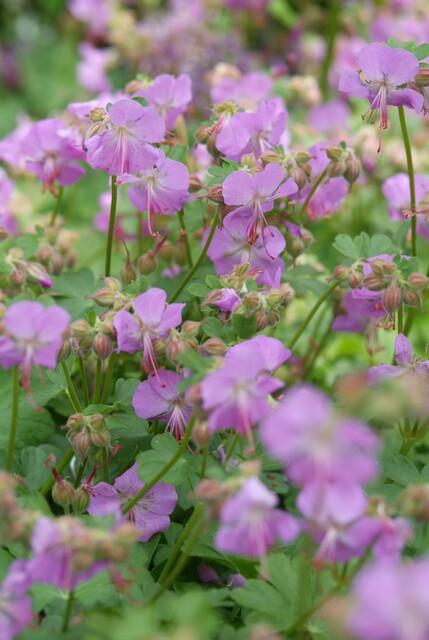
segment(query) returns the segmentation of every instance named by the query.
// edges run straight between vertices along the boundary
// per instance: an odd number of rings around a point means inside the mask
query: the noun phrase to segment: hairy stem
[[[413,256],[416,256],[417,252],[416,213],[415,214],[416,205],[415,177],[411,145],[409,137],[405,114],[404,108],[401,104],[398,108],[399,119],[406,157],[408,177],[409,177],[410,202],[411,216],[411,251]]]
[[[16,364],[13,368],[12,381],[12,408],[7,455],[6,464],[6,470],[10,472],[12,469],[15,444],[17,431],[18,417],[19,393],[19,368]]]
[[[190,244],[188,234],[186,228],[183,209],[181,209],[178,213],[180,224],[183,234],[184,241],[185,243],[185,247],[189,268],[193,268],[193,263]]]
[[[60,209],[63,193],[64,189],[61,185],[58,189],[58,192],[56,198],[54,207],[51,215],[50,222],[50,226],[53,226]]]
[[[193,528],[196,521],[199,520],[203,512],[203,506],[197,503],[192,514],[177,540],[167,561],[159,577],[158,582],[162,585],[167,577],[169,572],[180,552],[184,543],[188,538],[190,532]]]
[[[82,409],[80,401],[69,371],[66,362],[63,360],[61,364],[64,375],[66,379],[69,398],[76,413],[82,412]]]
[[[295,345],[319,309],[322,305],[329,297],[333,292],[338,285],[338,281],[334,281],[319,298],[310,310],[303,323],[293,337],[290,342],[288,346],[292,349]]]
[[[115,226],[116,211],[117,205],[117,181],[116,176],[111,176],[111,201],[109,222],[107,242],[105,258],[105,275],[106,277],[110,276],[112,250]]]
[[[74,593],[71,589],[69,592],[67,600],[63,618],[62,631],[64,633],[68,631],[70,623],[73,606],[74,597]]]

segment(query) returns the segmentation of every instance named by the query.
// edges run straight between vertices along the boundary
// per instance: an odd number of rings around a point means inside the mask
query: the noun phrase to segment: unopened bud
[[[348,280],[349,287],[353,289],[361,286],[362,282],[362,274],[357,271],[352,269],[349,273]]]
[[[422,484],[408,487],[400,496],[399,501],[400,507],[404,514],[408,516],[413,517],[419,520],[425,521],[429,521],[429,484]]]
[[[305,249],[305,245],[302,239],[294,236],[292,236],[287,242],[286,250],[292,258],[296,258],[303,254]]]
[[[44,288],[50,288],[52,285],[52,281],[49,275],[45,269],[39,263],[33,262],[27,262],[26,265],[26,269],[27,275],[29,279],[35,282]]]
[[[89,117],[90,119],[93,123],[100,122],[107,116],[107,114],[106,110],[100,107],[96,107],[98,108],[91,109],[89,113]]]
[[[195,193],[199,191],[200,191],[203,186],[203,185],[199,177],[195,175],[191,175],[189,179],[189,190],[191,193]]]
[[[212,128],[210,127],[204,126],[199,128],[196,132],[195,136],[198,142],[205,144],[208,142],[209,138],[212,133]]]
[[[308,181],[308,177],[305,171],[300,167],[296,166],[291,169],[289,174],[290,176],[294,181],[297,185],[299,190],[303,189],[306,185]]]
[[[273,150],[268,150],[261,155],[259,159],[265,164],[274,163],[280,163],[281,159],[281,158],[280,154]]]
[[[66,425],[67,429],[68,429],[72,431],[80,431],[84,425],[85,421],[85,416],[81,413],[77,413],[70,415],[67,421]]]
[[[201,325],[201,323],[197,321],[186,320],[182,325],[182,332],[188,336],[195,336],[197,335]]]
[[[79,339],[83,338],[87,338],[91,330],[89,323],[85,319],[80,319],[73,322],[70,326],[70,330],[73,336]]]
[[[113,350],[113,344],[111,338],[107,335],[103,333],[98,333],[94,338],[92,346],[95,354],[102,360],[107,359],[111,354]]]
[[[355,156],[349,157],[346,161],[346,168],[343,175],[346,180],[352,185],[359,177],[361,170],[361,166],[359,161]]]
[[[87,422],[90,429],[94,431],[99,431],[104,429],[105,427],[105,417],[101,414],[93,414],[88,418]]]
[[[46,244],[41,246],[38,250],[36,255],[39,261],[40,260],[42,263],[46,264],[50,262],[49,261],[53,253],[53,249],[50,245]]]
[[[172,259],[175,253],[174,245],[169,241],[164,241],[157,251],[159,256],[164,260],[168,261]]]
[[[213,436],[212,432],[208,428],[208,426],[206,422],[198,424],[193,430],[192,435],[193,440],[199,448],[202,448],[209,444]]]
[[[111,438],[110,433],[107,429],[99,431],[91,432],[91,441],[93,445],[99,448],[109,448],[111,444]]]
[[[423,68],[421,69],[420,69],[415,78],[415,83],[420,87],[429,87],[429,68]]]
[[[202,345],[204,351],[208,353],[209,355],[220,356],[224,355],[227,349],[225,342],[219,338],[213,337],[206,340]]]
[[[395,285],[391,285],[385,290],[383,298],[383,304],[386,310],[389,314],[393,314],[398,308],[402,302],[402,293],[400,288]]]
[[[127,83],[125,87],[125,91],[127,94],[132,96],[146,86],[146,84],[143,80],[135,79]]]
[[[54,483],[51,494],[54,502],[60,506],[64,508],[68,508],[71,504],[74,496],[75,491],[73,485],[69,481],[60,479]]]
[[[0,225],[0,241],[7,239],[9,236],[10,235],[8,231],[4,226]]]
[[[304,150],[300,150],[302,151],[299,151],[294,154],[294,158],[296,163],[301,166],[306,164],[312,159],[312,155],[308,152]]]
[[[88,491],[82,486],[75,490],[74,495],[72,501],[73,512],[77,514],[84,513],[87,509],[90,501]]]
[[[224,204],[223,188],[221,184],[217,184],[212,187],[208,190],[207,197],[210,200],[218,204]]]
[[[348,279],[349,273],[349,268],[343,265],[337,265],[334,270],[334,279],[341,281],[344,281]]]
[[[137,264],[140,274],[147,275],[155,271],[157,267],[157,259],[155,254],[151,251],[150,251],[140,257],[137,262]]]
[[[130,284],[132,282],[136,279],[136,271],[133,265],[130,260],[127,260],[122,270],[121,271],[121,277],[122,281],[126,284]]]
[[[409,276],[408,280],[408,284],[412,287],[418,289],[423,289],[427,286],[429,282],[429,278],[423,274],[419,272],[414,272]]]
[[[422,306],[422,298],[421,294],[417,291],[410,289],[406,289],[403,295],[404,299],[404,303],[409,306],[416,307],[418,308]]]
[[[105,285],[107,288],[114,292],[120,292],[122,289],[122,285],[120,280],[116,278],[109,276],[104,279]]]
[[[109,307],[113,305],[115,301],[115,296],[114,292],[110,289],[105,287],[96,291],[92,298],[99,306],[105,307]]]
[[[91,443],[89,435],[86,431],[82,431],[73,436],[71,440],[72,446],[76,454],[82,459],[86,459],[88,455]]]
[[[26,275],[23,271],[16,269],[14,269],[10,274],[9,279],[10,277],[10,283],[15,286],[17,287],[21,287],[26,281]]]
[[[385,283],[383,278],[379,276],[375,275],[370,275],[366,277],[365,277],[363,281],[363,286],[373,291],[380,291],[384,289],[385,287]]]
[[[329,169],[329,175],[332,177],[336,177],[343,176],[346,170],[346,164],[344,160],[339,160],[331,163]]]
[[[334,162],[340,161],[343,157],[344,155],[344,151],[345,150],[340,147],[330,147],[326,149],[326,154],[329,159]]]

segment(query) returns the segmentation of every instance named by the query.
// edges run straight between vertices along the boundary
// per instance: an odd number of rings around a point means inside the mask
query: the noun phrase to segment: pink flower
[[[368,99],[370,104],[369,113],[380,110],[380,129],[386,129],[388,125],[388,105],[398,106],[402,105],[420,112],[423,106],[423,97],[419,92],[403,86],[414,79],[419,69],[419,63],[414,54],[401,48],[394,48],[382,43],[374,43],[362,48],[357,57],[359,71],[344,71],[340,77],[339,90],[350,95]]]
[[[147,380],[138,385],[134,393],[132,401],[133,407],[137,415],[144,419],[148,419],[155,418],[167,423],[166,427],[166,431],[172,433],[178,441],[182,438],[187,423],[192,412],[192,408],[185,403],[183,395],[179,393],[178,388],[179,383],[183,380],[183,377],[176,373],[165,369],[158,369],[158,376],[150,375]]]
[[[275,199],[287,197],[297,192],[298,188],[295,182],[290,178],[286,178],[286,173],[280,165],[270,162],[261,172],[251,174],[243,170],[233,172],[227,176],[222,188],[225,204],[244,207],[252,211],[252,216],[247,232],[249,241],[254,242],[260,234],[265,240],[265,228],[267,224],[264,214],[273,209]]]
[[[78,181],[85,172],[83,168],[77,164],[76,160],[83,159],[83,153],[71,139],[71,135],[66,126],[61,120],[53,118],[40,121],[32,125],[30,129],[21,142],[21,153],[26,161],[26,169],[38,177],[45,186],[52,188],[56,182],[62,186],[68,186]]]
[[[10,567],[6,577],[0,586],[0,637],[4,640],[13,640],[31,623],[33,618],[31,598],[26,593],[27,589],[31,586],[31,580],[28,575],[27,568],[27,562],[24,560],[15,560]]]
[[[58,354],[62,345],[62,337],[69,324],[70,316],[65,310],[58,306],[52,306],[45,309],[39,302],[22,301],[12,304],[7,310],[3,320],[4,333],[0,338],[0,366],[7,368],[17,365],[21,366],[23,373],[24,383],[28,383],[32,365],[38,365],[52,369],[56,367]]]
[[[149,226],[151,230],[151,218],[153,213],[159,213],[168,215],[180,210],[188,199],[189,173],[187,167],[182,163],[174,160],[168,159],[162,151],[156,149],[156,154],[147,167],[141,170],[135,175],[123,175],[119,182],[133,185],[129,190],[129,198],[134,207],[140,211],[148,211]]]
[[[171,525],[169,515],[173,512],[177,501],[177,494],[175,488],[171,485],[159,483],[146,493],[129,512],[127,516],[140,532],[140,541],[145,542],[156,533],[164,531]],[[88,513],[93,516],[105,516],[113,513],[120,522],[123,518],[121,511],[122,506],[140,490],[144,487],[144,482],[140,480],[137,474],[137,464],[135,464],[124,473],[116,479],[113,485],[101,482],[90,488],[90,503],[88,509]]]
[[[384,364],[370,367],[368,371],[368,379],[370,383],[375,383],[384,379],[394,378],[407,373],[414,373],[427,379],[429,372],[429,360],[423,360],[413,356],[412,351],[412,346],[408,338],[404,334],[400,334],[396,337],[395,344],[395,359],[396,365]]]
[[[167,74],[161,74],[155,78],[150,85],[139,90],[135,95],[145,97],[150,107],[151,105],[163,119],[167,129],[173,128],[179,115],[181,115],[187,108],[192,99],[192,87],[191,78],[186,74],[182,74],[177,77]]]
[[[284,237],[276,227],[270,226],[265,227],[265,241],[260,236],[253,243],[248,240],[248,231],[253,215],[252,210],[242,208],[227,215],[223,221],[222,228],[216,230],[211,244],[208,251],[208,256],[214,263],[216,273],[223,275],[230,272],[236,264],[249,263],[251,270],[257,274],[256,280],[257,284],[265,284],[272,287],[279,287],[281,279],[281,275],[284,269],[284,261],[279,257],[286,247],[286,243]]]
[[[226,500],[222,507],[220,514],[220,520],[221,524],[215,538],[215,546],[222,552],[244,555],[257,558],[265,556],[270,548],[279,540],[284,543],[289,543],[299,534],[299,526],[296,520],[288,513],[276,507],[278,500],[277,496],[271,492],[255,477],[250,477],[236,494]]]
[[[208,426],[211,431],[232,428],[248,437],[250,443],[254,444],[251,430],[251,426],[266,416],[269,411],[268,396],[283,386],[282,382],[268,374],[274,371],[289,358],[291,354],[290,350],[286,349],[279,340],[264,336],[257,336],[232,347],[226,354],[224,365],[208,375],[201,383],[201,392],[204,409],[209,410],[209,417]]]
[[[143,107],[137,101],[129,99],[121,99],[114,103],[109,109],[102,129],[86,141],[87,161],[93,168],[100,169],[116,176],[125,173],[133,173],[145,168],[153,162],[156,154],[150,144],[160,142],[164,139],[165,129],[162,119],[152,107]]]
[[[143,364],[146,372],[151,373],[157,371],[156,357],[153,344],[155,339],[165,337],[171,329],[179,325],[182,320],[182,311],[185,305],[181,303],[166,304],[167,295],[162,289],[152,288],[135,298],[133,302],[134,315],[127,311],[122,310],[114,317],[114,326],[116,330],[119,350],[128,353],[135,353],[143,350]]]
[[[79,51],[81,58],[77,66],[77,77],[80,85],[89,91],[95,93],[109,92],[112,88],[106,72],[109,66],[114,59],[114,55],[111,49],[98,49],[87,42],[80,44]]]

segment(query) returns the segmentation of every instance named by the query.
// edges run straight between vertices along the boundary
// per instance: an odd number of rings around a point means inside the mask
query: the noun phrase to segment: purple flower
[[[276,227],[270,226],[265,227],[264,239],[258,237],[253,244],[248,238],[248,231],[254,213],[249,209],[241,208],[227,215],[223,221],[222,228],[216,230],[207,254],[214,263],[216,272],[220,275],[228,274],[237,264],[249,263],[251,270],[257,274],[256,280],[257,284],[265,284],[272,287],[280,286],[281,275],[284,269],[284,262],[279,256],[284,251],[286,244],[284,237]]]
[[[370,292],[364,289],[373,295],[363,298],[360,294],[360,290],[353,290],[346,293],[341,303],[341,308],[332,325],[334,331],[340,331],[358,333],[364,332],[371,321],[378,320],[384,317],[386,313],[382,302],[383,292]]]
[[[284,386],[282,382],[268,374],[275,370],[292,355],[289,349],[284,348],[281,342],[276,339],[264,336],[258,336],[232,347],[226,354],[223,366],[208,375],[201,383],[201,390],[203,407],[210,412],[208,424],[210,431],[222,429],[233,428],[238,432],[247,436],[251,445],[254,439],[251,430],[252,425],[261,420],[269,412],[268,395]]]
[[[309,122],[312,128],[321,133],[329,136],[334,135],[338,135],[338,131],[347,131],[347,121],[349,114],[349,110],[346,104],[341,100],[333,100],[329,102],[323,103],[312,108],[309,115]]]
[[[40,121],[32,125],[30,129],[21,142],[21,153],[26,161],[25,165],[27,170],[37,176],[44,185],[52,189],[55,183],[64,186],[72,185],[79,180],[85,172],[83,168],[77,164],[76,160],[83,159],[83,152],[73,142],[65,124],[59,119],[53,118]]]
[[[109,109],[102,129],[86,141],[87,161],[93,168],[100,169],[107,172],[111,175],[121,175],[125,173],[133,173],[143,169],[155,161],[156,155],[149,143],[155,143],[160,142],[164,139],[165,129],[162,119],[152,107],[143,107],[136,101],[129,99],[121,99],[114,103]]]
[[[157,371],[156,357],[153,344],[155,339],[165,337],[169,331],[179,325],[182,320],[182,310],[186,304],[179,303],[167,304],[167,295],[162,289],[152,288],[135,298],[133,302],[134,315],[127,311],[122,310],[114,317],[114,326],[117,332],[118,346],[119,351],[130,353],[135,353],[143,350],[143,364],[146,372],[151,373]]]
[[[347,617],[347,628],[358,640],[427,640],[429,633],[429,592],[427,588],[429,577],[429,559],[425,557],[403,563],[395,562],[377,562],[361,571],[356,579],[352,588],[352,604]]]
[[[156,77],[150,85],[139,90],[135,95],[144,97],[163,119],[167,129],[173,128],[179,115],[181,115],[187,108],[192,99],[192,85],[191,78],[186,74],[182,74],[177,77],[167,74],[163,74]]]
[[[221,128],[216,138],[216,147],[225,157],[231,160],[239,161],[243,154],[254,153],[257,157],[281,143],[286,131],[287,113],[282,100],[277,97],[270,100],[263,100],[254,113],[240,112],[229,118],[225,118],[221,124]]]
[[[133,185],[129,190],[129,198],[134,207],[140,211],[148,211],[149,228],[151,229],[151,219],[153,213],[171,214],[180,210],[188,199],[189,173],[187,168],[183,163],[167,158],[162,151],[157,150],[156,155],[148,166],[140,171],[135,175],[123,175],[119,183],[129,183]]]
[[[3,320],[4,333],[0,338],[0,366],[7,368],[17,365],[21,366],[23,373],[24,383],[28,383],[32,365],[38,365],[52,369],[56,367],[58,354],[62,345],[62,337],[69,324],[70,316],[65,310],[58,306],[52,306],[46,309],[39,302],[22,301],[12,304],[7,310]]]
[[[337,417],[334,412],[332,404],[326,396],[318,390],[308,385],[300,385],[287,392],[282,400],[264,421],[261,427],[261,439],[267,451],[284,464],[288,477],[303,489],[297,499],[299,508],[307,517],[325,520],[334,516],[337,522],[348,522],[352,518],[362,514],[366,506],[366,500],[361,485],[373,479],[377,472],[377,439],[366,425],[354,419]]]
[[[37,522],[32,532],[31,545],[33,556],[27,563],[28,571],[32,581],[46,583],[67,590],[73,590],[82,582],[91,578],[106,567],[106,563],[102,561],[94,563],[91,552],[82,564],[81,549],[90,542],[87,529],[78,519],[66,518],[55,520],[42,516]]]
[[[249,477],[239,491],[224,502],[220,514],[220,520],[221,524],[215,538],[215,545],[220,551],[258,558],[265,556],[270,548],[279,540],[284,543],[290,543],[299,533],[299,526],[296,520],[291,515],[276,507],[278,500],[277,496],[271,492],[255,477]]]
[[[80,85],[89,91],[95,93],[109,92],[111,89],[111,84],[107,76],[106,71],[111,63],[114,59],[114,55],[111,49],[98,49],[89,43],[85,42],[80,45],[79,50],[81,58],[77,66],[77,77]]]
[[[356,557],[362,557],[373,542],[377,532],[377,525],[373,519],[366,516],[351,519],[340,523],[333,521],[317,526],[309,527],[310,532],[319,545],[314,560],[317,565],[322,565],[326,563],[347,562]]]
[[[166,431],[172,433],[178,441],[182,438],[187,423],[190,417],[192,410],[190,406],[185,404],[183,395],[179,393],[178,388],[179,383],[183,380],[183,377],[176,373],[165,369],[159,369],[156,376],[152,375],[145,381],[140,384],[135,390],[132,401],[133,407],[137,415],[144,419],[157,418],[167,423]]]
[[[20,634],[31,622],[33,618],[31,598],[25,593],[31,585],[27,570],[27,562],[24,560],[15,560],[10,567],[7,576],[0,586],[0,637],[4,640],[12,640]]]
[[[386,129],[388,125],[388,105],[398,106],[402,105],[415,110],[417,112],[421,111],[423,104],[423,96],[415,90],[403,87],[410,81],[414,80],[419,68],[418,60],[413,53],[400,48],[393,48],[381,43],[373,43],[363,48],[357,56],[359,71],[346,71],[341,74],[339,85],[339,90],[350,95],[368,99],[370,106],[369,110],[371,115],[376,110],[380,110],[380,129]]]
[[[423,360],[413,357],[411,343],[405,335],[400,334],[396,337],[395,344],[395,359],[396,365],[384,364],[371,367],[368,371],[368,379],[370,383],[375,383],[384,379],[394,378],[407,373],[413,373],[427,378],[429,373],[429,360]]]
[[[129,512],[127,516],[140,532],[140,541],[145,542],[156,533],[164,531],[171,525],[169,515],[173,512],[177,501],[177,494],[175,489],[172,485],[158,483],[144,495]],[[140,490],[144,487],[144,482],[140,480],[137,474],[137,464],[135,464],[124,473],[116,479],[113,485],[101,482],[90,488],[90,503],[87,511],[93,516],[105,516],[113,513],[120,522],[123,518],[121,511],[122,506]]]
[[[382,191],[388,202],[390,217],[395,220],[404,220],[404,214],[411,210],[410,197],[409,178],[407,174],[403,173],[398,173],[385,180],[382,186]],[[415,175],[415,182],[416,201],[417,205],[423,201],[429,192],[429,177],[422,175]],[[417,221],[417,232],[429,241],[429,228],[427,222],[427,216],[423,214],[427,212],[428,208],[423,205],[423,209],[417,209],[416,217]],[[418,211],[422,211],[421,215]]]
[[[241,303],[241,298],[234,289],[230,288],[222,288],[216,293],[216,297],[214,299],[213,304],[219,308],[222,312],[227,313],[232,313]]]
[[[216,79],[216,68],[214,74],[214,82],[211,91],[211,98],[213,103],[217,104],[228,101],[232,101],[245,109],[255,109],[260,101],[268,98],[272,89],[272,80],[268,75],[257,72],[248,73],[243,76],[231,75],[225,74]]]

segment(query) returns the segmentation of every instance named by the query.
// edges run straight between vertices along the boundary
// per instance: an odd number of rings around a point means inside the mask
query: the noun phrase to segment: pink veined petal
[[[255,193],[255,183],[252,176],[245,171],[241,170],[242,171],[236,171],[227,176],[223,184],[222,190],[225,204],[230,205],[250,205]]]
[[[397,377],[403,373],[403,369],[401,367],[387,364],[382,364],[369,368],[368,373],[368,380],[369,384],[375,384],[381,380],[386,379]]]
[[[373,43],[362,48],[357,55],[357,61],[360,69],[365,74],[365,78],[370,81],[379,81],[383,79],[389,67],[388,58],[388,51],[393,52],[393,49],[382,43]]]
[[[274,195],[275,198],[281,198],[288,197],[298,192],[298,186],[292,178],[288,178],[285,182],[282,183]]]
[[[21,363],[24,358],[24,351],[18,347],[18,345],[12,340],[4,336],[0,336],[0,366],[4,368],[9,368],[16,365]]]
[[[171,329],[176,327],[181,324],[182,320],[182,312],[186,304],[184,303],[171,303],[173,304],[168,304],[163,313],[160,321],[158,325],[158,331],[161,336],[167,333]]]
[[[395,106],[399,106],[402,105],[414,110],[418,113],[422,111],[424,103],[424,97],[418,92],[412,89],[406,88],[404,89],[400,89],[389,91],[387,99],[388,104]]]
[[[115,514],[120,513],[121,501],[117,491],[113,486],[105,482],[99,482],[98,484],[91,488],[90,495],[90,502],[88,508],[88,513],[93,516],[105,516],[111,514]]]
[[[70,320],[70,314],[59,306],[52,306],[44,310],[35,321],[35,326],[39,340],[43,342],[49,342],[50,340],[60,338],[68,327]]]
[[[139,539],[142,542],[146,542],[154,535],[159,532],[165,531],[170,525],[170,520],[167,515],[157,514],[153,514],[136,506],[133,510],[135,520],[135,524],[141,535]]]
[[[153,384],[152,380],[157,378],[152,374],[148,379],[140,384],[135,390],[132,401],[133,408],[138,416],[144,419],[148,419],[165,414],[170,408],[171,401],[165,397],[161,396],[160,391],[159,384]],[[158,370],[158,375],[161,375],[161,370]]]
[[[419,63],[415,55],[411,52],[401,48],[392,48],[385,45],[384,53],[381,57],[381,64],[383,73],[387,80],[391,85],[398,86],[403,85],[409,81],[414,79],[419,70]]]
[[[134,309],[142,322],[150,327],[157,327],[161,320],[165,309],[167,299],[167,295],[165,291],[159,288],[151,288],[136,298],[133,303]]]
[[[120,476],[115,479],[114,486],[115,489],[123,494],[128,497],[131,496],[144,486],[144,484],[138,476],[137,469],[137,463],[135,463]]]
[[[37,330],[39,319],[44,317],[44,308],[39,302],[20,301],[10,306],[6,312],[4,319],[4,324],[6,328],[12,335],[21,340],[29,340],[37,337]]]
[[[256,188],[259,194],[268,198],[275,197],[275,194],[280,184],[286,176],[285,171],[281,166],[275,163],[269,163],[262,172],[254,174],[254,179]],[[243,204],[247,204],[244,201]]]
[[[85,170],[77,164],[67,164],[61,164],[57,177],[58,183],[62,186],[67,186],[71,185],[75,183],[85,174]]]
[[[112,104],[108,112],[111,120],[115,125],[124,126],[131,124],[135,121],[139,120],[143,115],[145,113],[144,108],[138,101],[126,98],[123,98]]]
[[[232,159],[238,159],[241,154],[244,150],[249,142],[250,138],[250,133],[246,125],[247,121],[247,114],[242,113],[238,113],[227,120],[218,134],[216,138],[216,148],[226,157]]]
[[[38,347],[34,350],[33,361],[35,365],[39,365],[48,368],[54,369],[57,364],[57,357],[62,345],[62,341],[59,337],[44,346]]]
[[[177,494],[175,486],[164,483],[158,483],[147,493],[137,505],[138,508],[141,508],[153,514],[157,514],[170,515],[174,510],[177,503]]]
[[[133,315],[127,311],[121,311],[115,315],[113,323],[117,334],[118,346],[118,350],[128,353],[135,353],[143,348],[143,338],[140,326],[139,325]]]
[[[363,85],[361,81],[358,73],[354,71],[345,71],[340,75],[339,86],[339,91],[346,94],[351,96],[355,96],[363,99],[368,98],[370,93],[369,88]]]

